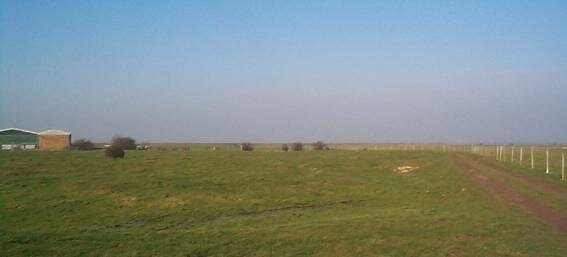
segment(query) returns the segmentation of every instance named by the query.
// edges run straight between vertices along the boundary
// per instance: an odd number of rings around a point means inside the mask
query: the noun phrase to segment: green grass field
[[[427,151],[349,151],[343,150],[290,152],[268,151],[239,152],[227,146],[218,151],[209,151],[206,144],[193,151],[173,150],[128,151],[124,160],[104,159],[102,151],[31,152],[0,152],[0,256],[567,256],[567,236],[556,232],[546,223],[496,198],[457,170],[450,153]],[[392,170],[401,165],[420,166],[418,170],[403,175]],[[548,199],[564,214],[567,207],[561,199]]]

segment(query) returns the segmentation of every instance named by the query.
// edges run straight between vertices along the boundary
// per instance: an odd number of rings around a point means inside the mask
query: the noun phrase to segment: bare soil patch
[[[400,166],[394,169],[395,172],[402,173],[407,173],[412,172],[420,168],[421,167],[415,166],[409,166],[405,165],[407,166]]]

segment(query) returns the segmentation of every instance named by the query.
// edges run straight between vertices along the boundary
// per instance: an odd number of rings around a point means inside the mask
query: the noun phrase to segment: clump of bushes
[[[105,149],[105,155],[106,157],[115,159],[118,158],[124,158],[125,153],[121,146],[115,145],[111,145]]]
[[[281,149],[282,151],[286,152],[290,149],[289,148],[287,144],[283,144],[281,147]]]
[[[292,147],[292,151],[302,151],[303,149],[303,143],[297,142],[295,143],[293,143],[291,149]]]
[[[317,151],[321,150],[325,150],[326,149],[326,145],[325,143],[321,141],[317,141],[312,144],[313,150],[317,150]]]
[[[89,140],[85,139],[77,139],[79,140],[75,140],[71,145],[71,149],[76,150],[94,150],[95,148],[95,144]]]
[[[121,147],[124,150],[133,150],[137,147],[135,139],[128,137],[127,137],[116,136],[112,138],[112,145]]]
[[[253,144],[251,143],[245,142],[241,144],[241,151],[252,151],[253,149]]]

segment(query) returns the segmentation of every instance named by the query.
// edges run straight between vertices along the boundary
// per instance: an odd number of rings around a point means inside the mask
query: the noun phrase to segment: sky
[[[139,141],[162,142],[291,142],[295,141],[356,142],[540,143],[567,142],[567,1],[234,1],[0,1],[0,128],[15,127],[29,130],[62,129],[72,132],[74,139],[87,138],[96,141],[107,141],[114,135],[132,136]]]

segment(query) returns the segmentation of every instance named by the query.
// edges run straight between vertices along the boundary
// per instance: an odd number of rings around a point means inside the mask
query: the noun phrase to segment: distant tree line
[[[290,151],[288,150],[295,151],[302,151],[304,147],[304,144],[300,142],[296,142],[291,144],[291,146],[287,144],[282,144],[280,149],[285,152]],[[321,141],[317,141],[313,143],[312,144],[312,149],[316,151],[325,150],[329,150],[329,149],[325,143]],[[253,144],[248,142],[244,142],[240,144],[241,151],[252,151],[254,148]]]

